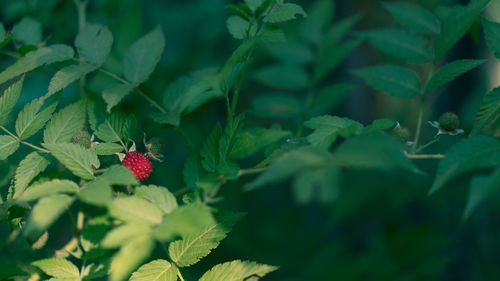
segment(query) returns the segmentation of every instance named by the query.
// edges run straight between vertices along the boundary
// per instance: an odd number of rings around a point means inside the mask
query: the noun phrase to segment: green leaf
[[[192,152],[188,157],[184,165],[183,170],[183,179],[187,186],[194,190],[198,189],[196,182],[198,182],[200,178],[204,176],[204,169],[201,163],[201,158],[198,153]]]
[[[463,216],[465,220],[470,216],[474,209],[481,203],[494,195],[499,191],[500,181],[500,168],[496,168],[491,175],[487,176],[478,176],[473,178],[471,182],[469,193],[467,197],[467,201]]]
[[[241,128],[242,124],[242,120],[244,119],[244,114],[236,116],[232,121],[227,123],[224,133],[221,137],[219,141],[219,149],[218,147],[219,158],[221,162],[227,159],[230,154],[238,133]]]
[[[106,180],[102,180],[98,177],[96,180],[86,183],[82,188],[78,194],[78,198],[82,201],[89,204],[100,206],[107,206],[107,204],[111,202],[113,198],[113,194],[112,187]]]
[[[80,280],[80,274],[78,268],[74,264],[67,260],[62,258],[50,258],[36,261],[31,264],[39,268],[46,274],[54,277],[61,278],[67,278],[73,280]]]
[[[21,78],[11,85],[5,90],[3,94],[0,98],[0,124],[2,124],[7,118],[9,114],[15,105],[20,95],[22,88],[24,80],[24,76],[21,77]]]
[[[19,142],[17,139],[7,135],[0,135],[0,160],[4,160],[16,151],[19,146]]]
[[[439,34],[441,29],[441,26],[439,21],[431,12],[424,8],[416,4],[411,3],[399,2],[387,3],[389,2],[383,2],[383,7],[394,17],[397,22],[403,26],[418,32],[426,33]]]
[[[252,114],[262,118],[277,118],[286,120],[289,119],[293,119],[300,115],[304,111],[304,106],[302,102],[295,98],[287,95],[277,94],[267,94],[269,95],[260,96],[253,98],[252,103]]]
[[[336,6],[335,1],[327,0],[317,1],[311,2],[311,6],[308,8],[308,16],[303,21],[301,31],[302,35],[307,41],[316,45],[317,44],[324,39],[324,29],[330,24],[333,19],[335,15]],[[274,3],[276,1],[270,1]]]
[[[297,15],[301,15],[306,18],[307,14],[299,5],[291,3],[284,3],[276,6],[264,17],[263,21],[266,23],[274,23],[285,22],[296,18]]]
[[[114,106],[118,105],[121,100],[131,93],[134,88],[134,86],[130,84],[120,84],[107,88],[102,91],[102,96],[104,100],[107,104],[107,108],[106,109],[108,113],[112,111],[111,110]]]
[[[217,125],[212,132],[205,141],[199,155],[203,158],[202,160],[202,164],[204,168],[207,172],[215,172],[217,166],[220,160],[219,157],[219,142],[222,135],[222,130],[220,126],[221,125]]]
[[[41,43],[43,38],[42,33],[42,26],[40,22],[32,18],[28,17],[24,17],[21,21],[14,25],[12,31],[14,40],[23,44],[24,45],[37,45]]]
[[[172,260],[177,266],[182,267],[190,266],[198,262],[202,258],[206,256],[219,245],[220,241],[223,240],[234,225],[244,214],[239,213],[222,213],[216,218],[217,222],[207,227],[198,233],[184,237],[180,240],[170,243],[169,248],[169,255]]]
[[[114,199],[109,205],[109,211],[112,216],[127,222],[137,222],[142,223],[159,224],[162,220],[163,212],[160,208],[144,199],[137,197],[123,197]]]
[[[32,152],[25,157],[20,163],[17,169],[16,168],[14,187],[15,192],[13,198],[15,198],[22,194],[31,181],[40,173],[46,169],[49,164],[49,161],[37,152]]]
[[[96,136],[103,141],[111,143],[116,142],[122,143],[122,141],[131,139],[135,131],[136,123],[135,117],[132,115],[127,116],[119,110],[115,109],[108,116],[105,112],[102,104],[94,100],[89,100],[88,107],[87,105],[90,126]]]
[[[266,66],[254,72],[253,78],[260,83],[268,86],[281,89],[294,90],[299,90],[307,88],[309,82],[309,78],[307,73],[301,66],[283,64],[274,65]]]
[[[98,155],[113,155],[116,153],[122,152],[125,149],[120,144],[112,143],[100,143],[96,144],[92,144],[91,150],[95,152]]]
[[[106,60],[111,50],[112,45],[113,41],[113,36],[109,29],[105,26],[97,24],[91,24],[87,23],[83,29],[78,34],[75,40],[75,45],[78,51],[80,58],[93,65],[98,66],[102,65]]]
[[[227,19],[226,24],[226,26],[230,34],[236,39],[245,39],[247,36],[247,31],[249,31],[249,22],[242,18],[238,16],[231,16]],[[254,24],[252,29],[249,34],[249,35],[253,35],[255,34],[257,25]]]
[[[101,242],[101,246],[105,248],[118,248],[125,244],[134,238],[148,233],[151,231],[151,227],[148,224],[136,222],[137,223],[129,223],[123,224],[109,231],[106,235]]]
[[[474,126],[472,130],[471,135],[475,135],[479,133],[483,128],[491,122],[498,118],[500,114],[500,86],[489,93],[484,97],[482,102],[477,113],[476,113]]]
[[[457,60],[446,65],[442,67],[434,74],[432,76],[426,87],[426,94],[445,84],[453,80],[459,76],[481,65],[487,61],[485,60]]]
[[[421,95],[421,82],[417,75],[411,70],[401,67],[393,65],[379,65],[377,66],[367,67],[359,69],[353,71],[353,73],[361,78],[369,85],[375,89],[395,97],[404,98],[413,98]]]
[[[159,113],[154,112],[150,114],[150,116],[154,122],[156,122],[160,124],[165,124],[174,126],[178,127],[180,125],[181,119],[181,113],[177,112],[173,112]]]
[[[428,43],[425,38],[413,32],[398,28],[382,28],[369,31],[365,31],[361,33],[362,37],[370,41],[370,43],[381,51],[407,62],[415,64],[422,64],[427,63],[433,60],[433,53],[432,49],[428,47]]]
[[[55,114],[47,125],[44,132],[44,143],[60,143],[69,142],[73,134],[78,131],[82,129],[85,123],[85,104],[82,100],[66,107]]]
[[[141,38],[131,45],[125,53],[124,64],[124,74],[126,79],[135,85],[141,84],[154,70],[161,57],[165,44],[165,38],[162,30],[160,26],[159,26]]]
[[[79,187],[74,181],[54,179],[53,180],[37,184],[31,186],[19,196],[18,201],[27,202],[37,200],[41,198],[60,193],[69,193],[71,194],[78,193]]]
[[[72,83],[81,78],[92,71],[96,70],[96,67],[92,65],[85,63],[80,64],[75,64],[64,67],[57,72],[52,78],[49,84],[48,90],[44,97],[45,99],[58,92],[62,90]]]
[[[142,198],[154,204],[166,213],[170,213],[171,212],[178,207],[178,205],[175,197],[167,188],[159,186],[151,185],[146,186],[144,185],[136,188],[134,193],[136,197]]]
[[[317,82],[324,78],[329,73],[337,67],[345,58],[349,54],[361,43],[361,40],[349,40],[349,41],[339,44],[335,46],[335,52],[331,52],[331,48],[325,48],[323,45],[320,49],[316,65],[314,68],[314,81]]]
[[[335,84],[328,85],[318,90],[313,101],[312,105],[309,110],[309,116],[315,116],[331,112],[332,109],[341,104],[341,103],[346,97],[348,92],[354,89],[355,85],[343,83],[339,83]]]
[[[0,85],[11,79],[15,77],[47,64],[51,64],[57,62],[68,60],[72,58],[74,54],[73,49],[66,45],[57,44],[46,47],[42,47],[27,54],[19,59],[13,64],[8,67],[4,71],[0,73]]]
[[[154,248],[154,244],[148,235],[144,235],[137,237],[126,244],[120,249],[118,253],[113,256],[110,268],[110,281],[121,281],[126,279],[150,254]]]
[[[267,44],[284,43],[288,40],[285,34],[281,28],[277,26],[264,26],[261,32],[258,33],[256,37],[258,40],[255,42],[266,45]]]
[[[287,136],[291,135],[290,131],[285,131],[277,129],[261,129],[263,128],[250,132],[245,132],[239,135],[231,151],[230,157],[238,159],[247,157],[278,141]]]
[[[177,271],[176,267],[171,264],[167,261],[159,259],[150,262],[142,266],[135,272],[134,272],[129,281],[177,281]]]
[[[363,134],[367,134],[385,130],[392,129],[396,126],[397,122],[393,120],[387,119],[377,119],[379,120],[374,120],[371,124],[365,127],[361,132]]]
[[[475,169],[485,168],[498,165],[500,157],[500,141],[492,137],[480,136],[477,136],[462,140],[453,146],[446,154],[446,158],[440,161],[439,164],[435,180],[428,193],[431,194],[442,188],[448,181],[462,173]]]
[[[280,60],[286,63],[301,65],[307,65],[313,62],[315,56],[310,48],[306,45],[300,42],[296,41],[290,41],[288,42],[272,44],[267,47],[267,50],[272,57],[276,59]]]
[[[324,149],[328,149],[331,145],[336,139],[339,135],[345,138],[347,138],[353,135],[359,134],[363,128],[363,125],[358,122],[352,120],[347,118],[342,118],[335,116],[326,115],[318,117],[309,120],[304,123],[305,126],[315,131],[307,137],[307,140],[314,146]]]
[[[109,167],[108,170],[98,177],[98,179],[103,180],[107,182],[112,185],[136,185],[140,183],[135,177],[132,171],[123,165],[118,164]]]
[[[35,99],[28,104],[22,109],[18,115],[15,126],[16,130],[16,134],[22,139],[26,139],[30,137],[39,131],[47,122],[51,117],[57,106],[57,101],[49,101],[47,106],[42,109],[43,103],[44,103],[42,99]]]
[[[45,197],[39,200],[32,210],[25,226],[23,230],[24,235],[32,241],[34,241],[50,227],[66,209],[70,206],[74,199],[67,195],[60,194],[56,194]]]
[[[435,58],[436,60],[440,59],[464,36],[481,12],[491,0],[471,0],[467,6],[456,6],[450,10],[450,12],[445,16],[441,18],[442,26],[442,30],[435,43]]]
[[[221,264],[215,266],[207,272],[201,277],[199,281],[237,281],[254,280],[256,281],[273,271],[277,270],[277,267],[266,265],[248,261],[235,260],[235,261],[228,262]]]
[[[500,23],[495,22],[487,20],[486,18],[483,18],[482,22],[485,36],[487,45],[494,53],[496,57],[496,58],[500,59]]]
[[[69,143],[62,143],[52,144],[44,143],[43,146],[50,150],[54,157],[60,161],[67,168],[75,175],[84,179],[90,180],[94,179],[93,168],[99,168],[100,164],[99,160],[96,154],[90,150],[84,148],[77,144]]]
[[[309,203],[316,199],[321,203],[326,204],[333,202],[338,198],[340,183],[339,184],[340,176],[340,170],[332,167],[324,167],[317,169],[312,169],[303,171],[297,176],[293,182],[294,197],[299,204],[304,204]]]

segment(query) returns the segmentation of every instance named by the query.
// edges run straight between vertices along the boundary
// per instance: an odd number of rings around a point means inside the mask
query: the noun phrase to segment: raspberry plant
[[[289,181],[296,204],[331,205],[343,200],[349,173],[368,170],[393,175],[402,173],[423,182],[430,174],[421,161],[438,162],[434,180],[429,185],[429,194],[434,194],[458,176],[471,178],[463,219],[500,187],[500,143],[499,139],[500,91],[496,88],[484,96],[472,126],[461,128],[459,117],[454,112],[440,113],[439,121],[429,120],[432,96],[461,75],[483,65],[487,60],[468,58],[447,62],[447,54],[466,33],[481,25],[487,46],[500,59],[500,24],[480,17],[490,0],[472,0],[467,5],[442,8],[435,13],[419,5],[402,2],[383,2],[378,9],[392,16],[397,26],[371,29],[356,28],[363,13],[332,20],[333,1],[315,1],[307,12],[297,4],[280,0],[245,0],[226,6],[232,14],[226,21],[227,31],[239,44],[221,67],[198,70],[178,78],[167,86],[158,103],[156,90],[146,87],[164,53],[166,41],[162,26],[157,26],[131,44],[119,60],[113,55],[113,33],[107,26],[87,21],[88,0],[75,0],[78,31],[72,45],[43,38],[40,22],[25,16],[8,31],[0,24],[0,53],[11,60],[0,73],[0,130],[0,160],[9,161],[21,153],[23,158],[1,183],[7,187],[0,198],[0,219],[8,225],[9,233],[0,246],[2,255],[20,243],[29,245],[33,256],[0,264],[0,280],[189,280],[190,271],[219,245],[238,221],[244,221],[245,210],[223,208],[223,189],[238,186],[246,192]],[[418,105],[417,110],[408,114],[417,125],[404,124],[391,116],[362,123],[343,116],[332,115],[349,93],[363,84],[336,79],[349,55],[361,47],[364,41],[388,56],[389,62],[355,69],[349,72],[377,91]],[[238,258],[221,261],[196,277],[201,281],[258,280],[279,267]],[[176,149],[154,134],[162,130],[177,133],[191,150],[182,168],[183,187],[171,187],[168,182],[153,182],[156,167],[167,166]],[[224,121],[210,123],[211,130],[199,145],[185,129],[186,120],[210,103],[220,104],[224,109]],[[51,67],[56,68],[46,89],[34,100],[23,99],[23,86],[32,72],[45,71]],[[40,256],[36,252],[46,248],[56,224],[67,226],[65,244],[50,255]],[[129,100],[148,103],[147,115],[126,106]],[[446,137],[456,142],[444,152],[432,150]],[[80,95],[67,105],[66,90],[74,83]],[[250,80],[263,88],[256,94],[244,90]],[[251,101],[251,108],[238,109],[240,97]],[[287,27],[301,35],[288,38]],[[272,59],[271,63],[258,61],[262,54]],[[416,272],[414,280],[430,276]],[[320,281],[315,272],[306,277]],[[15,112],[16,105],[24,102],[21,111]],[[438,133],[425,134],[433,126]]]

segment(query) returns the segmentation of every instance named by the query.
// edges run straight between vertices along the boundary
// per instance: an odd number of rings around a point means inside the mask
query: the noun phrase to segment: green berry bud
[[[404,143],[408,142],[410,138],[410,133],[408,129],[400,126],[400,127],[395,128],[391,133],[392,136],[397,139]]]
[[[160,139],[156,137],[152,137],[146,144],[146,147],[149,152],[153,155],[157,155],[161,154],[163,149],[163,145]]]
[[[446,131],[452,131],[456,130],[459,126],[460,125],[460,121],[458,117],[455,113],[451,112],[447,112],[442,115],[441,116],[439,120],[440,128]]]
[[[90,148],[91,146],[91,138],[90,134],[86,131],[82,130],[76,132],[72,135],[71,142],[75,144],[79,144],[81,146],[85,148]]]

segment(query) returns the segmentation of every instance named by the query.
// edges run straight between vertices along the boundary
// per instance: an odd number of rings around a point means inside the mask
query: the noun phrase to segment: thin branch
[[[428,159],[444,159],[445,157],[445,155],[441,154],[409,154],[408,153],[407,158],[415,160]]]

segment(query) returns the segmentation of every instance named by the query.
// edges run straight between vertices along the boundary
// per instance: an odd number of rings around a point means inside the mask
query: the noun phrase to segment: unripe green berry
[[[75,144],[78,144],[83,147],[88,149],[89,148],[91,147],[91,137],[89,133],[87,131],[83,130],[79,130],[72,135],[71,142]]]
[[[408,142],[410,138],[410,132],[407,128],[403,127],[400,126],[400,127],[395,128],[391,133],[392,136],[397,139],[404,143]]]
[[[447,112],[442,115],[441,116],[439,120],[440,128],[446,131],[452,131],[456,130],[459,126],[460,125],[460,121],[458,117],[455,113],[451,112]]]
[[[160,139],[156,137],[153,137],[147,142],[146,147],[149,152],[154,155],[158,155],[162,153],[163,147],[162,143]]]

